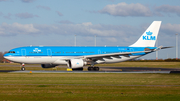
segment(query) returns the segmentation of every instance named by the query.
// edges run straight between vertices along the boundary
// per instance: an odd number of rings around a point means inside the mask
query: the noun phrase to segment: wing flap
[[[136,53],[148,53],[153,51],[138,51],[136,52],[126,52],[120,53],[122,52],[109,54],[105,54],[91,55],[83,56],[83,58],[108,58],[122,56],[126,56],[130,57],[128,56]]]

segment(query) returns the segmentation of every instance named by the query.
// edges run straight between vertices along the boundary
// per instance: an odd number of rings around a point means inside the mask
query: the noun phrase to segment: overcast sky
[[[128,46],[134,43],[142,34],[150,24],[154,21],[163,21],[159,32],[158,41],[158,45],[169,46],[175,46],[176,41],[175,34],[178,33],[180,34],[180,0],[160,0],[98,0],[0,0],[0,50],[1,52],[10,50],[10,49],[23,46],[35,45],[70,46],[74,46],[74,37],[76,34],[77,42],[77,46],[94,46],[94,36],[97,36],[97,46]],[[171,48],[173,49],[168,49],[159,51],[159,58],[175,58],[175,48]],[[148,59],[155,59],[155,52],[141,58]]]

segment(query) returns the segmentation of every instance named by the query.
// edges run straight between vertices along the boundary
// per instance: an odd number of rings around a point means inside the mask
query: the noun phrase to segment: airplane
[[[97,64],[112,63],[116,63],[131,60],[159,50],[162,49],[169,48],[171,47],[165,47],[159,46],[161,47],[155,47],[155,45],[158,35],[161,23],[161,21],[153,21],[152,23],[147,29],[135,43],[129,46],[122,46],[124,47],[116,46],[29,46],[16,48],[11,50],[7,53],[4,56],[4,58],[17,63],[21,63],[21,70],[24,71],[25,69],[25,64],[41,64],[42,69],[43,68],[51,68],[55,67],[59,65],[67,65],[67,68],[69,68],[73,70],[83,70],[84,65],[91,65],[88,67],[88,71],[99,71],[99,67],[94,66]]]

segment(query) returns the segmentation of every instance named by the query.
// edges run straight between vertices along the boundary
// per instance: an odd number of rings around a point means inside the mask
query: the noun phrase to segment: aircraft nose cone
[[[4,58],[9,57],[7,56],[12,56],[7,53],[5,55],[4,53]]]
[[[8,59],[12,56],[10,54],[6,53],[5,55],[4,53],[4,58],[7,59]]]
[[[8,60],[13,61],[15,59],[11,56],[13,55],[11,55],[7,53],[7,54],[4,55],[4,58]]]

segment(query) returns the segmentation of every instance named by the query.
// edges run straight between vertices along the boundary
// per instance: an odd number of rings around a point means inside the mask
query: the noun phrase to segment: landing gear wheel
[[[88,71],[99,71],[99,67],[88,67]]]
[[[22,67],[21,70],[24,71],[25,71],[25,67]]]
[[[94,67],[94,69],[93,67],[94,71],[99,71],[99,67]]]
[[[88,71],[93,71],[93,67],[88,67]]]

